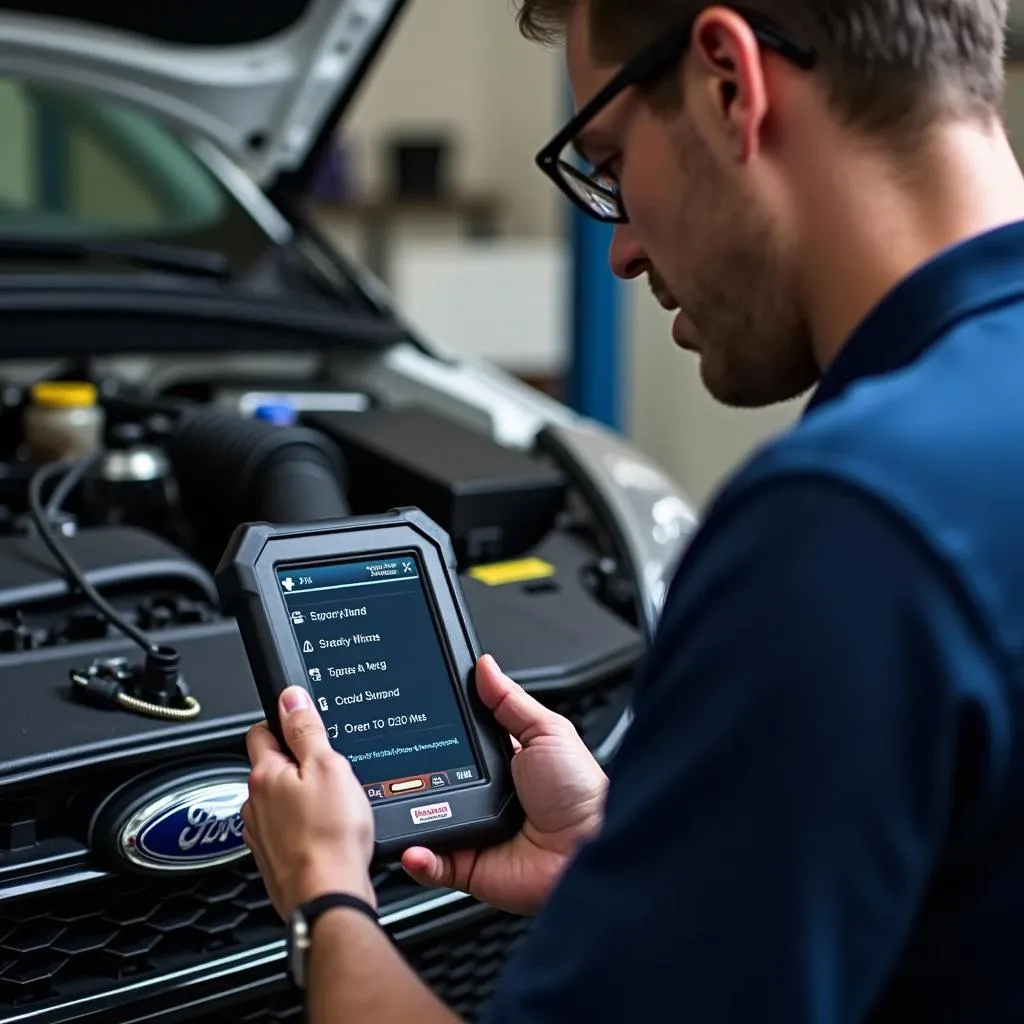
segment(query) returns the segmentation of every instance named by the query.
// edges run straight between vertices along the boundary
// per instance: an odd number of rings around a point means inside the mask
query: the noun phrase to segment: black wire
[[[66,501],[85,476],[101,459],[103,452],[98,452],[92,455],[75,460],[70,460],[70,466],[63,477],[58,481],[51,494],[45,508],[47,522],[52,523],[56,515],[60,513]]]
[[[62,501],[99,456],[90,456],[83,459],[68,459],[45,465],[35,472],[30,479],[28,487],[28,503],[29,511],[41,538],[54,558],[62,568],[69,582],[78,588],[82,593],[110,623],[136,643],[147,653],[159,653],[161,649],[142,631],[129,622],[98,593],[66,550],[53,529],[42,500],[43,489],[50,479],[62,473],[66,475],[58,487],[63,492]],[[56,502],[58,495],[56,491],[49,504],[59,506]],[[78,476],[69,484],[64,485],[71,474]]]

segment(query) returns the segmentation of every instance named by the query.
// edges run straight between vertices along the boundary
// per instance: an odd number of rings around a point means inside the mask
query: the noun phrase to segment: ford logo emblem
[[[248,796],[247,773],[234,768],[215,772],[179,774],[175,780],[165,778],[162,785],[151,787],[147,793],[121,800],[113,822],[108,816],[106,827],[101,828],[109,849],[110,839],[118,857],[136,868],[151,871],[193,871],[225,864],[248,855],[240,809]]]

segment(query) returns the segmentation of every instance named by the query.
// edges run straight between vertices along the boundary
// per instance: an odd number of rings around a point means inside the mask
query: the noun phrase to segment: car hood
[[[17,0],[0,3],[0,73],[76,91],[89,89],[135,105],[185,131],[200,134],[222,148],[267,189],[286,178],[307,179],[336,122],[369,69],[406,0],[181,0],[152,4],[122,0]]]

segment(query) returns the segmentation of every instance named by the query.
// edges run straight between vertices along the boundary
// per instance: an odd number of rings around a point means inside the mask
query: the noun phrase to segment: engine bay
[[[635,664],[643,648],[632,585],[594,529],[566,475],[550,457],[512,450],[426,407],[382,405],[373,395],[324,386],[285,387],[260,377],[167,381],[157,390],[111,376],[52,376],[5,386],[0,414],[0,667],[0,685],[7,689],[19,667],[52,658],[60,664],[23,708],[45,694],[59,706],[38,708],[39,720],[67,722],[72,713],[88,721],[98,709],[68,704],[70,676],[109,671],[132,652],[131,640],[98,608],[81,581],[98,590],[122,620],[160,644],[174,642],[186,686],[197,676],[188,638],[221,636],[231,656],[219,659],[221,672],[239,677],[236,712],[256,714],[259,705],[232,625],[220,611],[212,573],[234,528],[243,521],[302,522],[416,505],[441,524],[453,538],[466,597],[483,645],[513,677],[535,692],[566,695],[582,682],[620,674]],[[8,763],[53,756],[62,732],[28,727],[7,750]],[[103,713],[99,732],[132,735],[146,724],[123,712],[114,727]],[[54,533],[83,578],[77,582],[46,541],[45,532]]]

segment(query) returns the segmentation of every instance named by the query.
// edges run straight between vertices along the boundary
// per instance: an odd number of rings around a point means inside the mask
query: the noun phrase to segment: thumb
[[[300,765],[317,754],[331,749],[325,727],[308,691],[299,686],[292,686],[283,691],[279,699],[279,710],[282,734],[288,748]]]
[[[531,696],[518,684],[502,672],[491,655],[484,655],[476,665],[476,686],[481,700],[494,714],[499,724],[518,741],[525,744],[540,735],[561,732],[563,719]]]
[[[401,862],[404,869],[416,882],[425,887],[452,888],[455,882],[455,865],[452,857],[438,854],[427,848],[413,846],[402,853]]]
[[[473,849],[464,849],[441,855],[423,847],[412,847],[405,850],[401,858],[402,867],[416,882],[426,887],[453,889],[469,893],[479,852]]]

